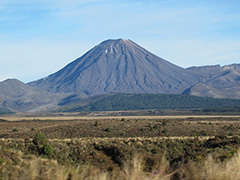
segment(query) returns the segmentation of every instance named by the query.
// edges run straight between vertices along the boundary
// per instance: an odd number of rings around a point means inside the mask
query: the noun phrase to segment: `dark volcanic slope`
[[[168,62],[149,52],[130,40],[117,39],[119,40],[107,40],[96,46],[81,57],[72,62],[59,71],[45,78],[29,83],[29,85],[51,92],[61,92],[82,93],[82,95],[92,96],[95,95],[113,92],[136,93],[180,93],[189,87],[198,82],[199,76],[190,70],[184,69]]]
[[[225,107],[240,106],[240,100],[226,99],[220,99],[204,97],[200,97],[180,94],[121,94],[113,94],[100,98],[96,99],[96,98],[91,101],[87,104],[81,102],[64,106],[59,109],[59,111],[68,112],[91,111],[109,111],[130,110],[134,110],[155,109],[178,109],[201,108],[208,108]]]
[[[9,79],[2,82],[0,82],[0,107],[9,108],[15,111],[29,111],[46,110],[49,108],[57,107],[57,104],[60,99],[65,97],[59,94],[54,94],[43,91],[27,85],[20,81],[16,79]]]

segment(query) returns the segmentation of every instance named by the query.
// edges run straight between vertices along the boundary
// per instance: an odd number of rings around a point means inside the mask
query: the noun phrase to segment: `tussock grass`
[[[173,170],[164,155],[157,155],[150,157],[143,154],[136,154],[130,159],[124,161],[121,169],[117,169],[103,170],[91,164],[74,166],[70,165],[61,165],[55,160],[46,159],[34,156],[35,155],[27,155],[20,151],[0,147],[1,154],[0,165],[0,180],[35,180],[39,179],[50,180],[119,180],[177,180],[181,179],[186,180],[236,180],[240,179],[240,150],[231,158],[222,162],[219,159],[209,155],[208,158],[197,163],[193,162],[178,168],[177,170]]]
[[[155,161],[153,159],[149,159],[141,155],[138,154],[134,156],[134,157],[131,161],[127,161],[123,163],[124,165],[123,169],[126,179],[133,180],[139,180],[137,179],[146,180],[163,180],[163,179],[167,180],[176,172],[172,172],[171,174],[171,169],[169,163],[165,158],[165,156],[160,157],[156,158],[159,160]],[[150,168],[149,169],[149,164],[151,164]]]
[[[0,163],[0,179],[9,180],[7,179],[16,180],[35,180],[39,179],[50,180],[119,180],[145,180],[164,179],[168,180],[171,176],[168,172],[170,169],[169,164],[165,158],[161,158],[159,162],[155,162],[151,169],[148,169],[148,159],[141,155],[135,155],[133,159],[130,160],[123,163],[124,165],[122,170],[116,171],[104,171],[97,167],[92,165],[87,165],[79,166],[75,167],[70,165],[66,166],[61,165],[56,161],[42,158],[38,158],[32,155],[25,155],[20,151],[16,151],[12,150],[14,151],[5,152],[5,160]]]
[[[239,180],[240,178],[240,151],[238,151],[238,153],[230,159],[226,161],[223,161],[223,162],[218,159],[214,159],[213,156],[208,156],[208,157],[204,162],[196,164],[194,163],[190,163],[186,169],[185,167],[185,172],[187,177],[183,179],[186,180]]]
[[[240,137],[236,136],[232,137],[223,136],[219,136],[211,139],[201,139],[197,138],[191,139],[178,139],[172,138],[166,139],[160,138],[140,137],[132,138],[128,137],[120,138],[78,138],[65,140],[55,139],[57,140],[50,139],[47,143],[53,147],[53,153],[49,157],[43,150],[44,143],[36,143],[34,139],[0,139],[0,180],[29,180],[49,180],[53,179],[60,180],[148,180],[182,180],[225,180],[240,179],[240,150],[238,150],[240,146]]]
[[[7,179],[16,180],[35,180],[39,179],[50,180],[117,180],[172,180],[176,179],[191,180],[236,180],[240,179],[240,151],[232,158],[227,161],[221,162],[210,156],[202,163],[190,163],[186,166],[179,168],[178,170],[172,171],[167,160],[163,157],[154,157],[158,161],[152,161],[143,155],[137,154],[130,160],[123,162],[123,168],[119,171],[103,171],[96,167],[91,165],[87,165],[74,167],[70,165],[66,166],[61,165],[56,162],[58,161],[34,157],[36,156],[25,155],[20,151],[10,151],[9,153],[14,157],[6,159],[0,163],[0,179],[9,180]],[[175,178],[175,174],[179,173],[180,171],[181,177]],[[153,163],[150,169],[149,167],[149,163]],[[13,158],[19,157],[17,160]]]

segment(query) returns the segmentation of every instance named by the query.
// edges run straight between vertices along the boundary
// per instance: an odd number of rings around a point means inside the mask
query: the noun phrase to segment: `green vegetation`
[[[107,132],[111,132],[111,129],[109,127],[104,130]]]
[[[51,145],[47,143],[47,145],[46,143],[43,147],[43,153],[49,157],[51,157],[53,153],[53,149]]]
[[[214,108],[228,107],[228,109],[234,111],[234,112],[239,111],[240,107],[240,100],[234,99],[221,99],[202,97],[192,96],[188,95],[170,94],[114,94],[116,95],[109,96],[86,105],[79,104],[81,105],[76,104],[73,106],[69,106],[63,107],[60,111],[68,112],[89,111],[106,111],[129,110],[133,110],[156,109],[182,109],[203,108],[204,113],[209,111],[207,110],[219,110]],[[235,107],[232,110],[231,107]]]
[[[163,126],[166,126],[167,125],[167,121],[165,119],[162,123]]]
[[[127,120],[124,118],[122,118],[121,121],[125,122]]]
[[[98,122],[96,120],[94,126],[97,127],[99,126]]]
[[[47,142],[47,140],[44,134],[40,132],[38,132],[33,139],[33,143],[37,146],[39,147],[45,145]]]
[[[51,145],[49,144],[47,139],[43,133],[42,132],[38,132],[34,137],[32,141],[33,145],[31,147],[32,151],[36,151],[39,155],[43,155],[44,157],[48,157],[50,158],[53,154],[53,149]]]

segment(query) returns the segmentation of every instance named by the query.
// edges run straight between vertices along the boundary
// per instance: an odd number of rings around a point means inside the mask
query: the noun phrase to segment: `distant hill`
[[[130,40],[119,39],[115,40],[108,40],[101,43],[93,48],[81,57],[72,62],[57,72],[39,80],[29,83],[29,85],[49,92],[61,92],[74,93],[86,97],[116,92],[114,93],[164,93],[169,94],[171,93],[176,94],[182,93],[185,89],[190,87],[198,82],[201,77],[202,76],[190,70],[179,67],[153,54]]]
[[[226,99],[221,99],[201,97],[187,95],[169,94],[113,94],[110,96],[106,96],[97,100],[93,100],[88,104],[84,104],[80,102],[79,104],[76,102],[73,104],[66,105],[59,109],[59,111],[69,112],[88,111],[105,111],[126,110],[133,110],[156,109],[178,109],[201,108],[213,108],[229,106],[228,107],[235,106],[240,106],[240,100]]]
[[[0,82],[0,107],[10,109],[14,111],[20,111],[24,112],[26,111],[49,110],[57,107],[57,103],[58,103],[60,99],[64,98],[66,95],[60,94],[52,94],[33,87],[27,85],[20,81],[16,79],[9,79],[2,82]]]
[[[0,108],[0,115],[12,114],[15,113],[10,110],[5,108],[4,108]],[[1,118],[0,120],[1,122]]]
[[[202,74],[204,76],[205,80],[199,83],[198,83],[187,89],[182,93],[187,94],[207,97],[224,98],[231,98],[240,99],[240,64],[231,64],[233,65],[222,66],[224,67],[217,66],[213,66],[193,67],[188,69],[191,70],[196,73]]]

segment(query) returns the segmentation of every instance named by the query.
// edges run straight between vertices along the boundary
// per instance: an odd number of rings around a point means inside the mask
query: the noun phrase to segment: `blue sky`
[[[107,39],[115,39],[119,38],[130,39],[157,55],[173,63],[182,67],[209,65],[214,65],[218,64],[223,65],[240,62],[240,0],[119,0],[0,0],[0,7],[0,81],[10,78],[16,78],[24,82],[32,81],[46,76],[60,69],[70,62],[82,55],[94,46]]]

